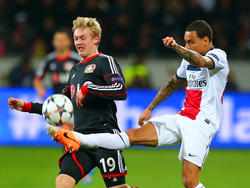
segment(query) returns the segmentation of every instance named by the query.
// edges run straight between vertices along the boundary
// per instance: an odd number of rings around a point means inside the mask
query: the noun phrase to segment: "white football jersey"
[[[176,72],[176,76],[187,80],[186,97],[183,109],[178,114],[188,117],[192,119],[199,119],[206,118],[213,123],[214,123],[218,129],[220,123],[222,115],[222,107],[224,90],[226,85],[227,80],[227,76],[229,72],[229,67],[226,53],[222,50],[214,47],[209,50],[205,56],[209,57],[213,62],[215,66],[211,69],[204,67],[200,68],[194,66],[187,61],[183,59],[180,66]]]

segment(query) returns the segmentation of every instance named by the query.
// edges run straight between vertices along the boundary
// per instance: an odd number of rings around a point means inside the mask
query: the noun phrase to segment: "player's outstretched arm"
[[[163,43],[166,47],[172,48],[174,50],[183,58],[196,67],[204,67],[213,68],[214,64],[211,59],[207,57],[202,55],[197,52],[191,50],[179,45],[174,39],[175,38],[170,37],[166,37],[162,39]]]
[[[174,75],[165,83],[164,84],[159,91],[156,96],[151,103],[140,116],[139,119],[138,123],[141,127],[143,124],[143,123],[149,119],[151,115],[151,111],[157,106],[171,95],[176,89],[181,88],[185,85],[186,85],[186,80],[184,79],[180,79],[175,76],[177,75]]]
[[[8,104],[11,109],[13,110],[14,109],[20,111],[22,111],[24,105],[24,101],[22,101],[22,100],[11,97],[8,99]]]
[[[30,102],[26,103],[26,102],[20,99],[16,99],[16,98],[11,97],[8,99],[8,103],[11,109],[13,109],[24,112],[34,113],[42,115],[42,104],[38,103],[34,103]]]

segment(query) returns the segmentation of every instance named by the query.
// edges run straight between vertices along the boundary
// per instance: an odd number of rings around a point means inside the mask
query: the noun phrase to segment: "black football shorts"
[[[99,168],[102,176],[107,187],[109,187],[124,184],[126,183],[125,178],[126,173],[127,175],[127,170],[123,156],[121,151],[116,150],[94,149],[86,149],[81,148],[76,152],[72,152],[66,151],[60,159],[59,164],[61,170],[59,174],[66,174],[70,176],[76,180],[76,184],[95,167]]]

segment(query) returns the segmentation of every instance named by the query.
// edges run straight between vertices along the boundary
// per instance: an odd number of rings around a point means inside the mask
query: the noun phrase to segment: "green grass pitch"
[[[9,188],[51,188],[55,187],[54,181],[59,171],[57,161],[62,152],[62,148],[35,148],[13,147],[0,147],[0,187]],[[181,164],[177,157],[178,155],[178,150],[174,149],[131,149],[123,151],[128,168],[127,183],[131,185],[136,185],[142,188],[182,188],[181,175]],[[201,182],[208,188],[236,188],[246,188],[250,187],[250,150],[211,150],[202,171]],[[84,186],[80,183],[76,186],[77,188],[84,187],[94,188],[105,187],[98,169],[97,168],[93,178],[93,183],[88,186]]]

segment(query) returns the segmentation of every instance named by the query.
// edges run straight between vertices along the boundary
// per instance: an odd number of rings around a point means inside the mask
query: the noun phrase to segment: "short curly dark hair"
[[[198,37],[200,38],[204,38],[206,35],[209,39],[209,41],[212,41],[213,39],[213,32],[211,27],[206,21],[202,20],[196,20],[194,21],[187,26],[186,31],[196,31]]]

